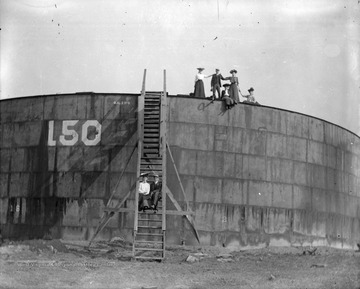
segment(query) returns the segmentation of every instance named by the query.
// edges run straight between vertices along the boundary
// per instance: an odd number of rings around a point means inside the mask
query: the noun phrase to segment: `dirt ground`
[[[253,289],[268,288],[335,288],[348,289],[360,288],[360,252],[327,248],[292,247],[288,248],[268,248],[235,252],[229,252],[226,248],[204,247],[174,246],[167,248],[166,259],[162,262],[151,262],[131,261],[131,246],[120,239],[109,242],[96,242],[89,250],[85,249],[87,242],[73,242],[57,240],[33,240],[18,242],[6,242],[0,246],[0,288],[127,288],[131,289],[150,288],[166,289],[245,288]]]

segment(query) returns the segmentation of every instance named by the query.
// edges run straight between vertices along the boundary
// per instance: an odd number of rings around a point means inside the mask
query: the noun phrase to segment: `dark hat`
[[[201,70],[201,71],[205,69],[203,68],[197,68],[197,70]]]
[[[217,68],[214,70],[219,71],[221,71]]]
[[[141,172],[140,177],[148,177],[149,175],[149,173],[142,173]]]
[[[251,91],[254,91],[254,88],[252,87],[249,89],[248,88],[249,93]]]
[[[223,84],[223,87],[229,87],[231,85],[229,84]]]
[[[234,69],[230,71],[231,75],[233,72],[237,73],[237,70]]]

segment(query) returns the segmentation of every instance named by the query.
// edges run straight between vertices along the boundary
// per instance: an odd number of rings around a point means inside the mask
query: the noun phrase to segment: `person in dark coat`
[[[157,209],[158,202],[161,198],[162,190],[162,182],[160,182],[160,179],[158,175],[154,175],[155,179],[153,183],[151,183],[150,188],[151,200],[152,204],[151,207],[155,212]]]
[[[205,93],[203,79],[206,78],[213,76],[211,75],[207,76],[207,75],[202,74],[202,70],[203,72],[204,68],[197,68],[198,72],[195,77],[195,78],[194,97],[198,97],[205,98]]]
[[[236,76],[237,72],[238,71],[234,69],[229,72],[233,75],[224,79],[226,80],[230,80],[230,87],[229,91],[230,97],[234,102],[235,105],[240,102],[239,97],[239,92],[240,90],[238,86],[239,86],[238,77]]]
[[[224,89],[222,92],[222,97],[221,97],[222,99],[225,103],[225,109],[227,110],[231,108],[234,104],[233,99],[230,98],[229,91],[230,84],[225,84],[223,85]]]
[[[218,98],[222,97],[221,96],[221,80],[225,80],[225,78],[220,74],[220,70],[219,69],[215,69],[215,71],[216,73],[212,75],[211,84],[211,88],[213,93],[212,98],[213,101],[216,97],[216,91],[218,94]]]

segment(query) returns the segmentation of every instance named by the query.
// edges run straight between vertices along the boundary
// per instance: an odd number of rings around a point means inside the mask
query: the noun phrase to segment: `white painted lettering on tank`
[[[101,138],[101,124],[96,120],[89,120],[85,122],[82,127],[82,141],[85,145],[90,146],[94,146],[98,144],[100,142]],[[92,126],[96,128],[96,132],[95,137],[94,139],[88,139],[88,129],[91,125]]]
[[[75,126],[78,121],[79,120],[66,120],[64,121],[63,122],[62,130],[62,134],[59,138],[60,143],[64,145],[65,146],[72,146],[76,144],[79,138],[79,136],[77,132],[73,129],[68,127]],[[72,138],[68,139],[66,138],[67,136]]]
[[[52,120],[49,121],[48,139],[48,146],[55,146],[56,144],[56,140],[54,140],[54,121]]]
[[[55,123],[54,120],[50,120],[48,127],[48,146],[54,146],[58,145],[69,146],[73,146],[79,143],[80,141],[87,146],[95,146],[99,144],[101,140],[101,135],[102,127],[98,120],[87,120],[81,125],[83,121],[75,120],[66,120]],[[61,124],[61,135],[56,135],[56,132],[60,130],[54,127],[59,127]],[[88,128],[93,127],[93,130]],[[79,137],[81,132],[81,138]]]

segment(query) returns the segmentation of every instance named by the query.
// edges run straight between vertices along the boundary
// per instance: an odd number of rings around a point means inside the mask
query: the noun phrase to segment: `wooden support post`
[[[193,214],[184,214],[186,218],[189,222],[191,226],[193,232],[198,242],[200,243],[200,239],[199,235],[195,226],[195,223],[191,215]],[[166,187],[166,192],[170,199],[173,203],[175,207],[178,211],[182,211],[181,207],[177,201],[176,200],[172,193],[168,187]]]
[[[167,146],[169,153],[170,158],[172,163],[175,170],[176,175],[180,185],[183,196],[187,206],[187,210],[191,210],[188,199],[187,198],[186,194],[181,181],[180,176],[177,169],[176,165],[169,146],[167,142]]]
[[[106,207],[108,207],[119,185],[123,175],[132,157],[134,152],[135,152],[135,148],[136,149],[138,144],[136,143],[133,150],[132,151],[124,168],[122,171],[120,176],[115,186],[111,195],[110,196],[106,205]]]

